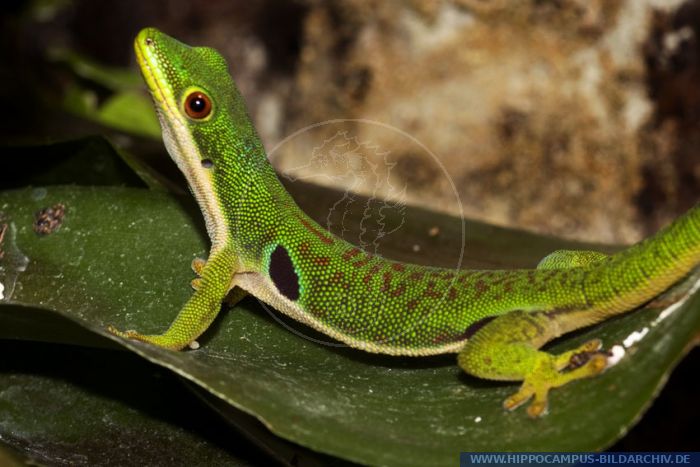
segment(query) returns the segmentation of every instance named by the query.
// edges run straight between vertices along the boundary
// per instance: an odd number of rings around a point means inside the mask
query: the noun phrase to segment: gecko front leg
[[[191,286],[195,291],[201,286],[201,278],[202,272],[207,262],[204,258],[197,257],[192,260],[191,267],[197,276],[197,277],[191,281]],[[249,294],[241,288],[236,286],[232,288],[223,301],[225,303],[230,307],[234,306]]]
[[[238,263],[236,256],[230,249],[226,248],[216,253],[211,255],[205,264],[198,262],[200,276],[194,293],[181,310],[171,325],[164,333],[156,335],[144,335],[134,330],[120,331],[112,326],[108,326],[108,331],[118,336],[150,343],[167,349],[179,350],[193,343],[209,326],[220,311],[222,302],[232,287],[233,278],[237,271]]]

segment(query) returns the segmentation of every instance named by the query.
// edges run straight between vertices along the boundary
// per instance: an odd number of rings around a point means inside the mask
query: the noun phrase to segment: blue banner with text
[[[609,452],[597,453],[575,452],[514,452],[508,453],[486,452],[461,452],[460,457],[460,467],[475,466],[571,466],[581,465],[620,467],[634,465],[674,465],[694,467],[700,467],[700,452]]]

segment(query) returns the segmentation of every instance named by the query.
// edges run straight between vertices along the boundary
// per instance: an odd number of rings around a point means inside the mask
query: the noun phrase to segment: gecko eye
[[[211,100],[207,95],[200,91],[196,91],[189,94],[185,100],[184,107],[185,107],[185,111],[190,118],[197,119],[204,119],[210,114],[212,107]]]

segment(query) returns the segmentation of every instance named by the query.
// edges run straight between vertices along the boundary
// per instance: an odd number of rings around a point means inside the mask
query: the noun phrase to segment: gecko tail
[[[601,312],[603,318],[635,308],[651,300],[685,277],[700,264],[700,204],[696,204],[692,209],[652,236],[604,260],[593,265],[584,280],[584,291],[590,305]]]

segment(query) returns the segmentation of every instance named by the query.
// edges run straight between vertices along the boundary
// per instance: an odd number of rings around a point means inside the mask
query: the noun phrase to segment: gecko
[[[534,419],[547,413],[549,390],[579,379],[596,376],[606,369],[608,360],[599,338],[555,355],[541,348],[559,336],[641,307],[687,276],[700,262],[700,204],[654,235],[611,256],[593,251],[558,250],[544,257],[535,269],[477,270],[449,269],[397,262],[363,250],[324,229],[301,210],[280,182],[269,160],[224,58],[213,48],[189,46],[156,29],[147,27],[137,35],[134,47],[139,66],[154,103],[166,149],[184,175],[203,215],[211,246],[207,260],[196,258],[191,265],[197,276],[192,282],[193,294],[163,334],[150,335],[108,327],[110,333],[176,351],[192,346],[218,315],[223,300],[233,303],[249,294],[294,319],[360,351],[414,357],[453,353],[461,370],[482,379],[521,382],[519,389],[502,403],[510,411],[529,402],[526,413]]]

